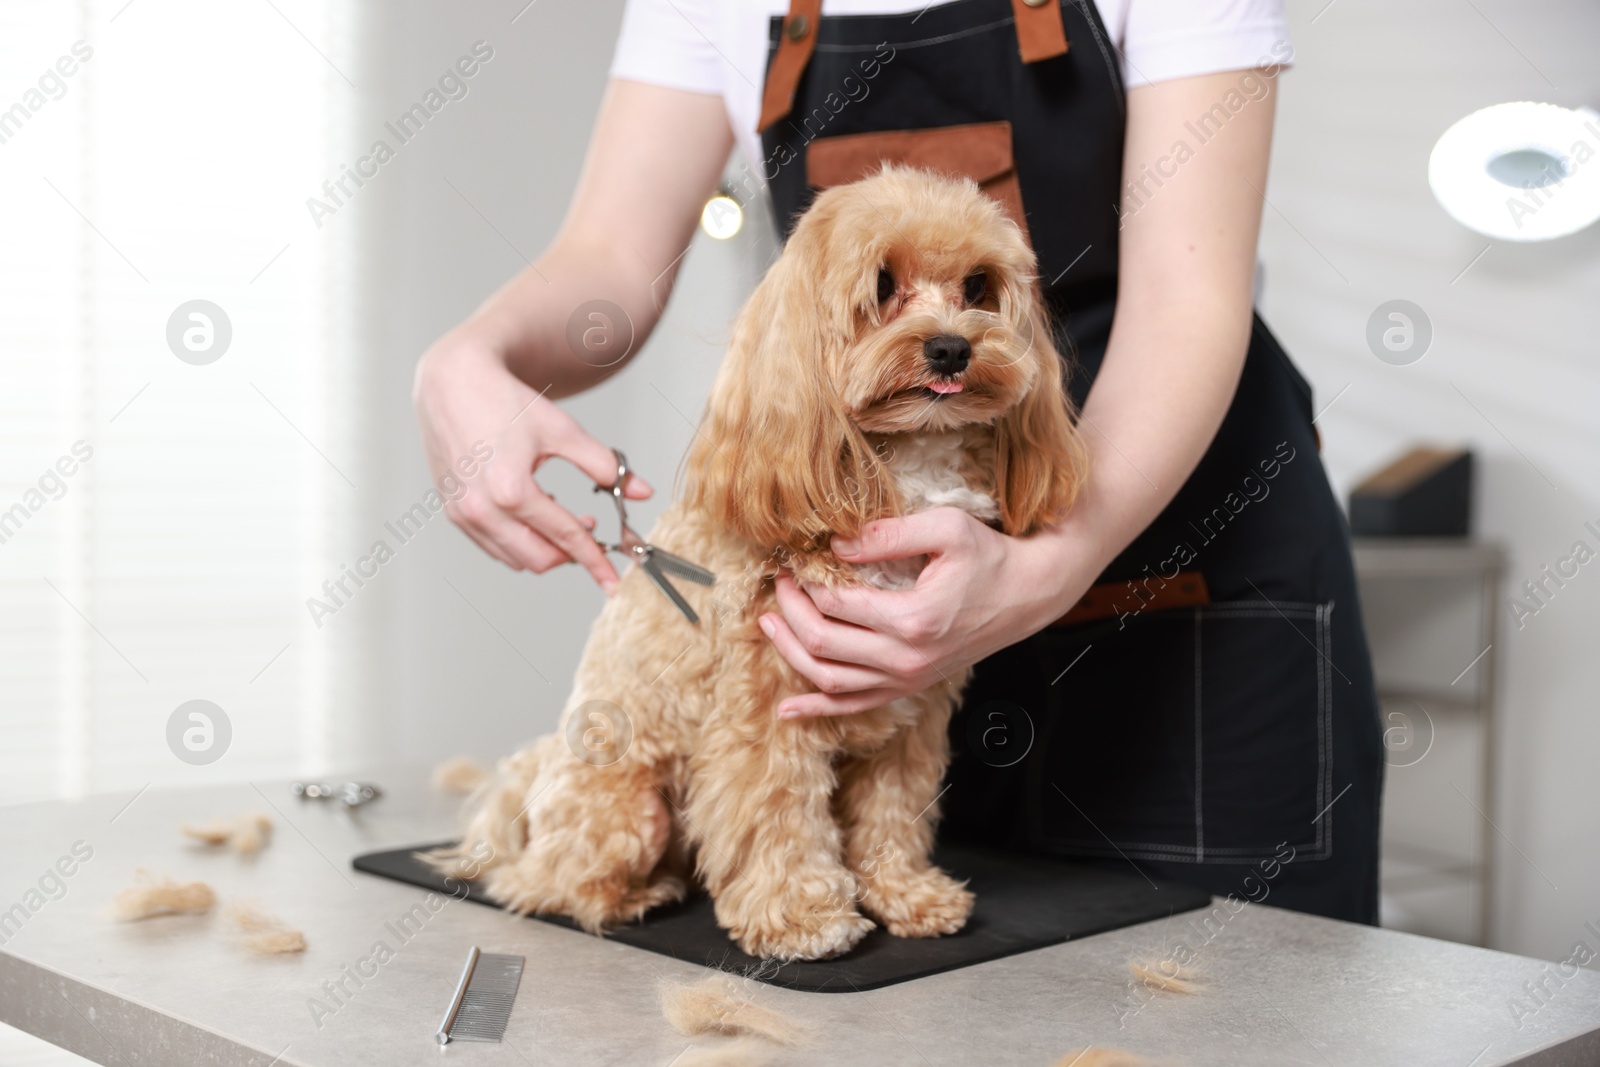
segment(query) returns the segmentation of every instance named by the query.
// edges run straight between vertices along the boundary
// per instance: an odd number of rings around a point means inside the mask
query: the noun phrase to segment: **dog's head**
[[[1022,535],[1065,514],[1083,477],[1084,459],[1061,380],[1063,369],[1037,298],[1034,257],[1017,226],[974,183],[901,167],[886,167],[875,176],[820,193],[739,317],[688,466],[688,501],[756,543],[807,552],[829,534],[853,535],[865,522],[894,512],[894,486],[867,436],[946,431],[980,423],[995,426],[996,481],[1005,532]]]

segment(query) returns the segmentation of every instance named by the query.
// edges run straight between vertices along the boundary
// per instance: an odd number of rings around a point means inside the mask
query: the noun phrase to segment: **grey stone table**
[[[377,775],[389,795],[361,810],[293,799],[285,782],[131,793],[0,809],[0,994],[0,1019],[101,1063],[179,1067],[386,1065],[669,1064],[693,1047],[726,1039],[681,1037],[663,1022],[655,997],[659,982],[698,977],[697,967],[469,902],[449,901],[402,941],[394,923],[425,897],[424,891],[351,871],[353,854],[448,836],[456,801],[428,794],[418,773]],[[1240,911],[1196,912],[862,994],[810,994],[759,986],[752,996],[810,1026],[809,1044],[775,1053],[773,1064],[1051,1065],[1067,1050],[1102,1044],[1193,1067],[1377,1067],[1381,1065],[1600,1065],[1600,973],[1564,978],[1542,961],[1246,905]],[[268,959],[249,954],[223,912],[118,925],[108,917],[109,901],[138,868],[213,884],[224,904],[246,898],[304,930],[310,947],[302,955]],[[471,944],[527,956],[527,967],[504,1044],[434,1044],[433,1032]],[[279,826],[270,846],[253,858],[200,850],[179,837],[179,823],[272,808]],[[1130,981],[1129,960],[1159,960],[1181,942],[1194,949],[1207,987],[1199,996],[1151,995]],[[385,941],[393,956],[336,1001],[325,992]],[[1544,995],[1532,1000],[1525,985],[1543,980]]]

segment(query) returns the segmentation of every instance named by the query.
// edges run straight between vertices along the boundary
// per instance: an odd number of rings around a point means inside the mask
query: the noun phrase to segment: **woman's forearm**
[[[1193,471],[1217,431],[1236,390],[1250,336],[1254,269],[1275,102],[1275,85],[1257,80],[1268,89],[1233,116],[1226,130],[1173,167],[1173,148],[1185,135],[1185,118],[1206,112],[1248,74],[1236,71],[1147,85],[1130,91],[1124,173],[1138,175],[1156,170],[1169,175],[1158,188],[1150,183],[1124,197],[1119,266],[1119,295],[1107,351],[1079,419],[1092,459],[1080,502],[1061,525],[1040,535],[1041,547],[1054,568],[1055,606],[1068,609],[1112,560],[1159,515]]]
[[[1052,560],[1056,615],[1070,608],[1108,564],[1163,510],[1186,480],[1211,442],[1232,399],[1250,334],[1248,303],[1242,314],[1225,314],[1215,306],[1168,306],[1135,316],[1118,311],[1118,321],[1131,324],[1115,330],[1100,372],[1078,422],[1091,451],[1087,480],[1076,506],[1062,523],[1038,535]]]
[[[608,87],[566,220],[549,248],[433,347],[423,364],[465,358],[496,358],[528,385],[554,399],[582,391],[616,372],[636,353],[658,321],[700,213],[731,148],[732,136],[720,97],[615,79]]]
[[[584,391],[619,370],[644,342],[658,321],[660,310],[641,271],[599,247],[583,248],[559,241],[433,346],[443,360],[460,355],[498,359],[522,381],[553,399]]]

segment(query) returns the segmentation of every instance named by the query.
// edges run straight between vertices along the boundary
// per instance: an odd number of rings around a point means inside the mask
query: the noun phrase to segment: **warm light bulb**
[[[726,240],[736,235],[741,230],[743,219],[743,210],[737,201],[725,194],[718,194],[706,202],[701,217],[701,226],[710,237],[719,240]]]

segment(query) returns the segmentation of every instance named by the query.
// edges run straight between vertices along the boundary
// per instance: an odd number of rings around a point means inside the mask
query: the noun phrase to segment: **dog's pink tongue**
[[[937,380],[929,383],[927,387],[934,392],[942,394],[952,394],[962,392],[964,387],[960,382],[954,381]]]

